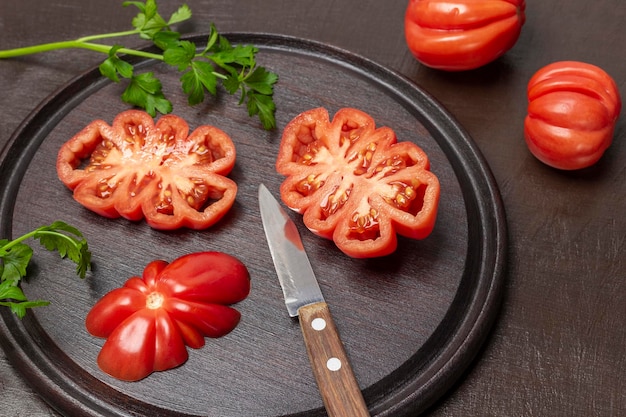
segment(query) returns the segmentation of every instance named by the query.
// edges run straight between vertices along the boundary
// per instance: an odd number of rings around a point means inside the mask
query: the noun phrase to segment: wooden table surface
[[[626,8],[621,0],[561,0],[527,1],[527,19],[518,43],[504,57],[481,69],[463,73],[442,73],[420,65],[407,50],[402,29],[406,1],[353,0],[264,1],[188,0],[195,17],[178,29],[189,33],[206,31],[211,20],[220,31],[277,33],[319,41],[356,53],[406,76],[439,100],[470,134],[489,163],[501,192],[507,215],[509,239],[505,291],[500,314],[477,359],[453,388],[425,414],[434,416],[626,416],[626,168],[626,117],[619,118],[613,144],[597,166],[578,172],[559,172],[540,163],[528,152],[523,137],[523,122],[526,112],[525,88],[529,79],[541,66],[560,60],[580,60],[600,66],[616,80],[622,96],[626,98]],[[0,2],[0,49],[74,38],[89,34],[126,30],[135,11],[110,1],[86,0],[25,0]],[[42,100],[72,79],[100,62],[103,56],[85,50],[61,52],[0,61],[0,146],[6,143],[12,134]],[[57,415],[37,396],[0,351],[0,415],[43,417]],[[160,0],[159,4],[165,15],[179,6],[175,0]]]

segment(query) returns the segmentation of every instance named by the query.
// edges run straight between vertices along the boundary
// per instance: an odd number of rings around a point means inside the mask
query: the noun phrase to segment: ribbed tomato
[[[231,207],[235,200],[237,184],[225,176],[233,169],[236,156],[235,147],[229,136],[218,128],[210,126],[200,126],[189,135],[189,125],[181,118],[174,115],[163,115],[155,125],[151,116],[142,111],[130,110],[118,114],[111,126],[101,120],[95,120],[61,147],[57,161],[57,173],[62,182],[72,189],[75,200],[89,209],[106,217],[114,218],[121,216],[131,220],[145,219],[150,226],[157,229],[174,229],[185,227],[196,229],[205,229],[217,222]]]
[[[392,253],[397,247],[397,233],[411,238],[422,239],[430,234],[435,223],[439,199],[440,187],[437,177],[431,172],[428,156],[413,142],[398,142],[394,132],[388,127],[376,128],[374,120],[367,113],[351,108],[338,110],[331,123],[327,109],[318,108],[301,113],[288,124],[284,130],[276,163],[277,171],[287,177],[281,186],[281,198],[288,207],[302,213],[304,224],[314,233],[333,240],[339,249],[349,256],[358,258],[382,256]]]
[[[142,277],[131,277],[123,286],[108,293],[95,304],[86,317],[86,329],[94,336],[107,338],[97,359],[99,367],[105,372],[118,379],[132,381],[144,378],[153,372],[167,370],[183,364],[188,358],[186,346],[198,349],[204,345],[205,337],[218,338],[234,330],[240,319],[240,313],[229,305],[244,300],[250,291],[250,276],[245,266],[236,258],[220,252],[199,252],[183,256],[170,263],[160,260],[149,263],[144,270]]]
[[[469,70],[480,67],[496,59],[513,47],[519,37],[525,18],[525,0],[410,0],[405,15],[405,37],[409,49],[418,60],[425,65],[433,68],[451,71]]]
[[[621,98],[616,83],[606,72],[597,66],[581,62],[569,61],[560,61],[543,67],[530,79],[527,90],[528,100],[528,114],[525,120],[525,140],[532,154],[546,164],[559,169],[571,170],[589,167],[598,161],[612,142],[615,125],[621,110]]]

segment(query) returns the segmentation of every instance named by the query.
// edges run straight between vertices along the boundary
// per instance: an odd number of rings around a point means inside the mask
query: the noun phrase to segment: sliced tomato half
[[[237,184],[225,176],[233,169],[236,156],[234,143],[226,133],[213,126],[200,126],[189,135],[189,126],[185,120],[175,115],[163,115],[156,124],[150,115],[140,110],[128,110],[119,114],[110,126],[102,120],[95,120],[63,145],[58,153],[57,172],[61,181],[73,191],[75,200],[90,210],[110,218],[123,217],[133,221],[144,218],[152,228],[165,230],[181,228],[204,229],[214,224],[233,206],[237,190]]]
[[[205,337],[214,338],[222,337],[232,331],[240,321],[241,313],[231,306],[245,299],[250,291],[250,274],[244,264],[233,256],[220,252],[197,252],[181,256],[170,263],[163,260],[154,260],[146,266],[141,277],[137,276],[129,278],[123,286],[112,290],[103,296],[91,309],[84,320],[89,334],[106,339],[97,358],[98,365],[103,371],[120,380],[133,381],[143,379],[153,372],[171,369],[183,364],[188,358],[187,346],[197,349],[205,345]]]
[[[431,171],[428,157],[420,147],[411,142],[398,142],[393,130],[386,127],[376,128],[374,120],[367,114],[357,109],[345,108],[338,111],[331,122],[326,108],[318,108],[301,113],[285,127],[276,164],[277,171],[287,177],[281,186],[281,198],[288,207],[303,214],[303,221],[307,228],[317,235],[334,240],[338,248],[351,257],[359,258],[383,256],[392,253],[397,247],[397,234],[416,239],[423,239],[431,233],[435,224],[440,192],[439,180]]]

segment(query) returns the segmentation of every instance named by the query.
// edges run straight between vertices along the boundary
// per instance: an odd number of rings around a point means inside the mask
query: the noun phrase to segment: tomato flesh
[[[153,372],[166,370],[182,365],[188,358],[186,347],[199,348],[203,346],[205,337],[217,338],[225,335],[234,329],[240,320],[240,312],[229,306],[246,298],[250,290],[250,276],[245,266],[236,258],[220,252],[199,252],[183,256],[170,263],[160,260],[154,261],[147,265],[141,277],[132,277],[120,288],[114,289],[102,297],[92,308],[86,318],[86,328],[93,336],[107,338],[97,359],[99,367],[108,374],[121,380],[132,381],[143,379]]]
[[[555,168],[565,170],[574,170],[588,167],[598,162],[612,142],[614,130],[621,108],[621,98],[617,86],[612,78],[603,70],[591,64],[573,61],[562,61],[550,64],[539,70],[529,81],[527,92],[528,98],[528,113],[524,122],[525,139],[529,149],[535,157],[546,164]]]
[[[281,198],[288,207],[303,214],[304,224],[313,232],[325,238],[333,239],[339,249],[348,255],[357,258],[383,256],[393,252],[397,246],[397,234],[421,240],[430,234],[434,226],[438,206],[440,187],[437,177],[430,171],[430,162],[421,148],[410,142],[398,142],[393,131],[387,127],[376,128],[374,120],[367,114],[357,109],[345,108],[338,111],[331,122],[325,109],[319,108],[304,112],[292,120],[284,130],[276,163],[277,171],[287,177],[281,186]]]
[[[145,218],[147,223],[153,228],[167,230],[180,228],[205,229],[217,222],[232,207],[237,191],[237,185],[226,176],[233,168],[236,156],[234,144],[227,134],[213,126],[200,126],[190,134],[188,124],[182,119],[173,115],[162,116],[156,124],[146,112],[135,110],[121,112],[110,126],[100,120],[95,120],[61,147],[57,160],[57,173],[62,182],[72,190],[75,200],[94,212],[110,218],[122,217],[135,221]]]

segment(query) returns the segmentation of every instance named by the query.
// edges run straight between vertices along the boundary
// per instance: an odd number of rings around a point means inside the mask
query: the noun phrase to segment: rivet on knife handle
[[[369,413],[340,338],[326,302],[319,302],[304,306],[299,309],[300,323],[313,371],[316,380],[326,409],[330,417],[369,417]]]

